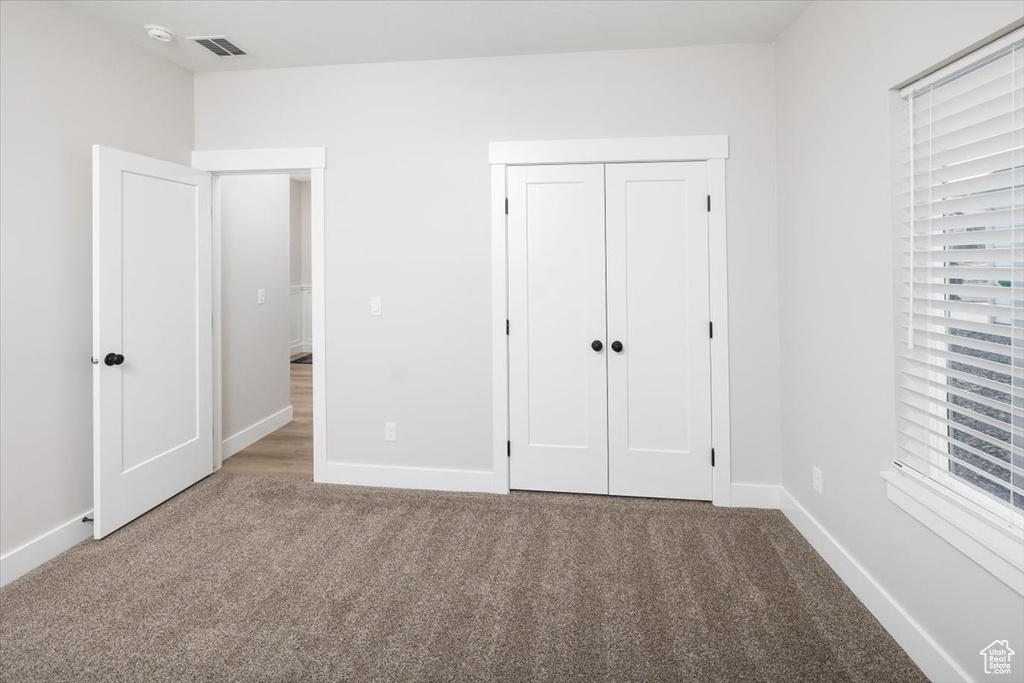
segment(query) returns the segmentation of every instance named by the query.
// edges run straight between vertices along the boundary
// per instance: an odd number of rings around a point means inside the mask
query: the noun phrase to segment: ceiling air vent
[[[189,37],[189,39],[208,50],[219,57],[224,57],[243,56],[247,54],[233,43],[225,36],[203,36],[199,37]]]

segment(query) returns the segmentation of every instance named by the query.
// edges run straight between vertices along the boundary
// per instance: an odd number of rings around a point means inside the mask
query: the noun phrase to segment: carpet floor
[[[20,683],[72,681],[353,681],[488,681],[671,682],[925,681],[925,677],[779,511],[716,508],[704,503],[527,493],[505,496],[371,489],[217,473],[102,541],[86,541],[0,590],[0,680]]]

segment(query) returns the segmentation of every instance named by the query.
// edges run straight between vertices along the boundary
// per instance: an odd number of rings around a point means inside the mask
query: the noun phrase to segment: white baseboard
[[[288,407],[252,425],[223,440],[222,445],[222,460],[228,458],[252,444],[291,422],[293,418],[293,408],[290,404]]]
[[[485,471],[425,468],[329,462],[324,465],[315,464],[314,481],[319,483],[342,484],[377,487],[448,491],[497,493],[494,472]]]
[[[83,523],[82,519],[92,514],[92,511],[87,511],[0,557],[0,586],[5,585],[57,556],[83,540],[91,537],[93,533],[93,524]]]
[[[295,343],[290,346],[290,354],[293,355],[297,353],[312,353],[312,342],[298,342],[300,343]]]
[[[731,501],[728,507],[744,507],[770,509],[780,509],[780,486],[771,484],[733,483],[731,487]]]
[[[850,553],[803,507],[786,490],[781,489],[781,508],[785,515],[810,544],[825,560],[917,665],[930,680],[947,682],[970,681],[970,677],[936,641],[930,636]]]

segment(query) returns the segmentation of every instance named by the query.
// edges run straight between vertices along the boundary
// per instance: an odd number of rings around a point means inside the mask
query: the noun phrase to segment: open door
[[[211,178],[207,172],[104,147],[93,146],[94,537],[100,539],[213,472],[212,379]]]

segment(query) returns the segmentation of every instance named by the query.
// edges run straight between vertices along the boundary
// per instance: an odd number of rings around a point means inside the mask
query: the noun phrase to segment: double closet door
[[[707,171],[705,163],[640,163],[508,167],[510,485],[515,489],[711,500],[712,492]]]

